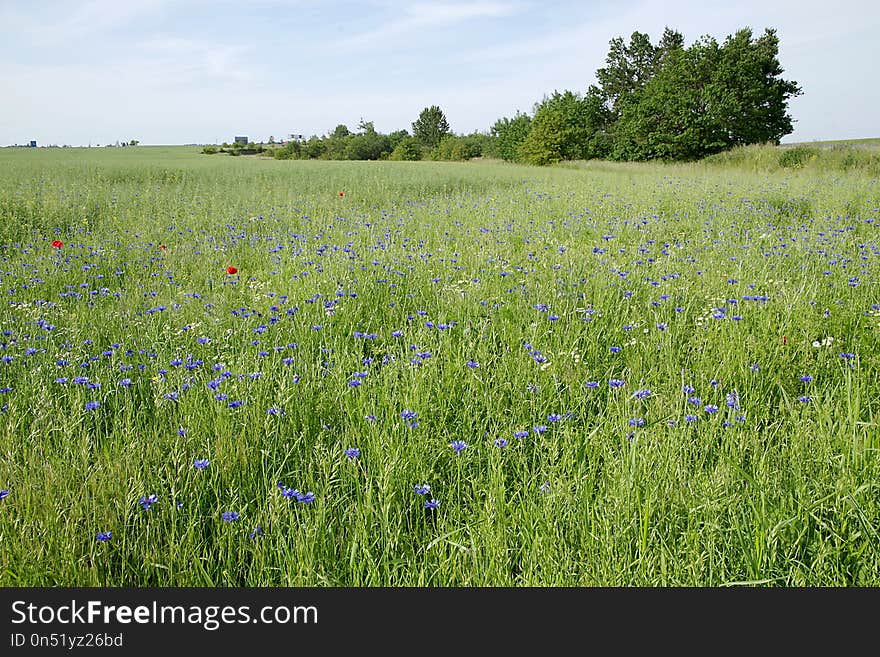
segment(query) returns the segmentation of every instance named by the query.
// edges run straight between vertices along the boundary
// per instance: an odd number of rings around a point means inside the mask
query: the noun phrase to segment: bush
[[[201,152],[204,154],[215,154],[218,152],[216,147],[212,146],[204,146]]]
[[[463,161],[469,159],[468,149],[463,139],[450,135],[443,137],[437,146],[432,152],[432,159],[436,160],[457,161]]]
[[[816,149],[804,146],[786,147],[779,155],[778,162],[780,167],[785,168],[801,168],[809,161],[819,156]]]
[[[398,144],[391,153],[388,159],[399,161],[417,161],[422,159],[422,148],[419,142],[413,137],[404,137]]]

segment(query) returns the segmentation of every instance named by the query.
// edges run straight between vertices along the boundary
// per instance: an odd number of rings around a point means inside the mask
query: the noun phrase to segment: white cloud
[[[346,49],[355,49],[369,46],[386,45],[394,48],[393,37],[409,34],[416,38],[430,30],[454,25],[465,21],[508,16],[516,12],[518,8],[517,4],[505,2],[478,2],[464,3],[431,2],[408,5],[402,8],[403,15],[375,29],[365,31],[343,39],[334,46]]]

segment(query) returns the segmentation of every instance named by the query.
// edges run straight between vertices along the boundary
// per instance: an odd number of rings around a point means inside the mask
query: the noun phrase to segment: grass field
[[[773,586],[880,585],[879,287],[880,183],[868,170],[797,168],[755,172],[734,162],[684,165],[596,164],[541,169],[494,163],[306,162],[200,156],[196,147],[120,149],[0,149],[0,490],[0,586],[564,586]]]

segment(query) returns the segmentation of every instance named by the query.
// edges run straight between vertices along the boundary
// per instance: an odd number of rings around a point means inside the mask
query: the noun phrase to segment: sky
[[[804,93],[788,102],[795,129],[783,142],[880,137],[880,3],[876,0],[702,0],[543,1],[539,0],[363,0],[335,2],[315,0],[0,0],[0,81],[0,146],[37,140],[40,145],[96,145],[136,139],[143,144],[223,143],[243,134],[253,141],[328,134],[340,123],[355,131],[360,121],[372,121],[379,132],[409,129],[424,107],[440,105],[454,133],[486,132],[497,119],[532,110],[534,104],[555,91],[585,92],[604,63],[610,40],[639,30],[657,42],[666,26],[681,32],[688,46],[706,34],[720,40],[746,26],[758,35],[770,27],[778,32],[783,78],[797,81]]]

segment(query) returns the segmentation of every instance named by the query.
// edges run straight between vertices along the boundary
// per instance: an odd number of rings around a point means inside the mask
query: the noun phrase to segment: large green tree
[[[443,137],[451,133],[449,124],[445,115],[439,106],[433,105],[423,109],[416,121],[412,123],[413,136],[423,145],[429,148],[435,148],[440,142]]]
[[[508,161],[516,161],[519,157],[519,148],[528,136],[531,126],[531,117],[527,114],[517,111],[513,118],[504,117],[497,120],[490,130],[491,139],[490,154]]]
[[[536,106],[529,133],[518,149],[519,159],[534,164],[547,164],[565,160],[598,158],[607,155],[608,150],[605,132],[608,122],[608,112],[598,94],[593,89],[586,97],[569,91],[561,92],[556,91]]]
[[[656,73],[623,105],[614,129],[613,158],[627,160],[660,159],[697,159],[741,144],[775,142],[793,130],[792,121],[787,111],[787,99],[802,93],[797,83],[780,78],[783,71],[778,60],[778,40],[774,31],[768,29],[756,40],[747,27],[728,37],[722,45],[708,35],[686,49],[678,49],[670,53]]]

